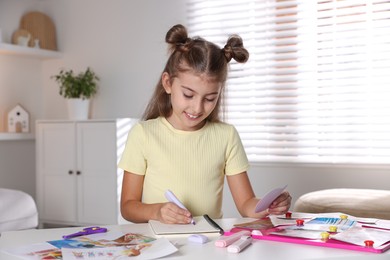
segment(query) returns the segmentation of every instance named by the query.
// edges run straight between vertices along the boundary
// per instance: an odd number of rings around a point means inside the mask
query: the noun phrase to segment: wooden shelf
[[[15,55],[29,57],[41,59],[43,60],[48,59],[57,59],[62,57],[62,55],[60,52],[49,50],[32,48],[30,47],[25,47],[12,44],[4,43],[0,43],[0,54],[5,55]]]
[[[31,133],[0,133],[0,141],[5,141],[22,140],[33,140],[35,139],[35,135]]]

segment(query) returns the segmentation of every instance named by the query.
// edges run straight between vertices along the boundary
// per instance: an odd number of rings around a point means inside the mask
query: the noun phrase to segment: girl
[[[247,173],[249,164],[239,136],[234,127],[220,121],[221,104],[228,71],[228,63],[232,58],[238,62],[245,63],[250,55],[243,46],[242,39],[238,36],[231,36],[223,49],[201,38],[188,38],[186,28],[181,25],[175,25],[166,33],[166,41],[169,45],[171,54],[141,121],[131,129],[124,153],[118,166],[124,170],[121,201],[121,212],[124,218],[133,222],[146,222],[151,219],[158,220],[164,223],[190,223],[193,217],[207,214],[214,218],[222,218],[222,199],[225,175],[237,208],[242,216],[259,218],[271,214],[283,214],[290,208],[291,198],[287,191],[280,195],[265,212],[255,213],[255,207],[258,201],[253,192]],[[164,193],[169,188],[189,210],[182,209],[173,203],[167,202]]]

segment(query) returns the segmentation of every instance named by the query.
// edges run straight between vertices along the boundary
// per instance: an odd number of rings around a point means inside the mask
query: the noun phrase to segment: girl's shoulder
[[[220,122],[208,122],[208,124],[214,127],[221,128],[226,128],[224,129],[233,128],[235,127],[231,124],[226,122],[218,121]]]
[[[136,123],[130,130],[129,136],[133,138],[142,138],[140,139],[147,138],[151,135],[155,135],[157,133],[161,132],[161,122],[157,119],[150,119],[148,120],[141,120]]]
[[[234,125],[224,122],[209,122],[208,124],[208,128],[212,129],[213,131],[228,132],[236,132],[236,127],[235,129]]]
[[[140,121],[137,123],[140,125],[146,127],[154,126],[160,124],[161,122],[161,118],[159,117],[160,118],[151,119]]]
[[[234,126],[234,125],[228,123],[222,122],[209,122],[206,127],[205,130],[205,134],[209,136],[212,139],[217,139],[223,142],[232,143],[236,143],[240,138],[238,132]]]
[[[159,129],[164,125],[162,118],[159,117],[159,118],[145,120],[143,121],[139,121],[134,127],[139,129],[137,130],[141,131],[148,132],[152,130]]]

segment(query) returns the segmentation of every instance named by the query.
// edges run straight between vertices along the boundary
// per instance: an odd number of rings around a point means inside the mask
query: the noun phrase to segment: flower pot
[[[89,99],[85,99],[69,98],[71,99],[67,99],[68,113],[69,119],[72,120],[87,120],[89,117],[89,107],[90,101]]]

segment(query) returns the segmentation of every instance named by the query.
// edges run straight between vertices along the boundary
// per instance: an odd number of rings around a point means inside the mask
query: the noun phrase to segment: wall
[[[56,25],[58,48],[63,55],[62,59],[43,61],[28,58],[0,55],[0,105],[3,109],[16,102],[22,102],[31,113],[34,119],[62,119],[67,117],[66,102],[58,93],[58,84],[50,77],[58,73],[61,68],[72,69],[76,72],[84,70],[89,66],[101,77],[99,92],[93,100],[91,118],[134,117],[140,116],[153,90],[166,60],[167,46],[164,41],[166,32],[175,23],[185,23],[185,1],[175,0],[160,1],[156,0],[138,0],[134,1],[122,0],[111,1],[97,0],[60,0],[56,1],[48,0],[1,0],[0,5],[0,26],[3,32],[3,41],[10,42],[13,33],[18,27],[19,21],[24,12],[36,10],[43,12],[50,16]]]
[[[14,107],[18,103],[22,104],[25,109],[31,112],[32,122],[41,111],[40,106],[42,99],[41,89],[42,81],[41,77],[42,71],[41,61],[35,59],[25,58],[20,56],[16,57],[1,55],[0,58],[0,133],[6,130],[4,118],[10,108]],[[22,1],[0,0],[0,26],[2,33],[3,42],[11,42],[13,32],[19,28],[19,21],[21,16],[25,10],[38,8],[36,1],[28,0]]]
[[[39,60],[27,58],[20,56],[14,56],[0,55],[0,132],[6,131],[5,122],[5,116],[9,110],[19,103],[30,113],[30,127],[33,128],[35,119],[42,114],[42,64]],[[18,189],[22,190],[32,195],[35,195],[35,143],[32,139],[25,141],[0,141],[0,187]],[[10,42],[13,32],[18,29],[20,17],[27,10],[40,8],[38,2],[34,0],[0,0],[0,26],[2,33],[2,38],[4,42]]]
[[[64,99],[58,95],[58,85],[50,79],[50,76],[57,73],[60,68],[72,68],[76,71],[84,70],[89,65],[100,77],[100,89],[92,104],[92,118],[131,117],[139,117],[142,113],[158,79],[166,60],[167,46],[164,41],[166,32],[173,24],[185,22],[184,2],[179,0],[160,1],[156,0],[139,1],[118,0],[109,2],[105,1],[88,0],[80,1],[75,0],[59,1],[44,1],[45,11],[53,17],[57,26],[59,47],[64,54],[63,60],[45,62],[43,68],[44,88],[44,117],[48,119],[66,117],[66,112]]]
[[[78,71],[85,70],[88,65],[100,76],[99,92],[92,103],[92,118],[139,117],[153,90],[166,59],[165,33],[175,23],[185,23],[185,1],[177,0],[117,0],[113,1],[97,0],[0,0],[0,25],[4,42],[10,43],[13,32],[18,29],[20,19],[27,11],[42,11],[51,17],[56,26],[58,47],[63,55],[62,59],[45,61],[17,56],[0,55],[0,132],[5,131],[3,120],[7,110],[19,102],[30,112],[32,133],[36,130],[33,122],[37,119],[67,119],[66,102],[58,93],[58,85],[50,78],[62,68]],[[35,141],[0,141],[0,187],[22,189],[35,197]]]
[[[99,93],[92,102],[92,118],[139,117],[144,109],[166,60],[166,46],[164,42],[165,33],[174,23],[185,23],[185,0],[116,0],[112,1],[98,0],[0,0],[0,26],[3,30],[3,40],[9,40],[13,31],[17,29],[19,19],[24,12],[33,9],[38,9],[48,14],[53,19],[56,26],[59,50],[63,53],[63,59],[40,62],[36,60],[19,57],[0,56],[0,112],[17,102],[21,102],[30,112],[33,119],[59,119],[66,118],[66,104],[64,99],[58,95],[58,85],[49,77],[59,72],[59,68],[71,68],[76,71],[83,70],[89,65],[101,78]],[[252,165],[249,175],[256,194],[261,196],[273,188],[288,184],[288,188],[295,199],[304,193],[319,189],[337,187],[368,188],[390,189],[390,169],[375,167],[356,168],[350,167],[337,167],[330,165],[267,165]],[[35,154],[33,141],[12,142],[0,142],[0,187],[19,188],[35,196]],[[238,215],[232,201],[228,188],[225,186],[224,211],[226,217]]]

